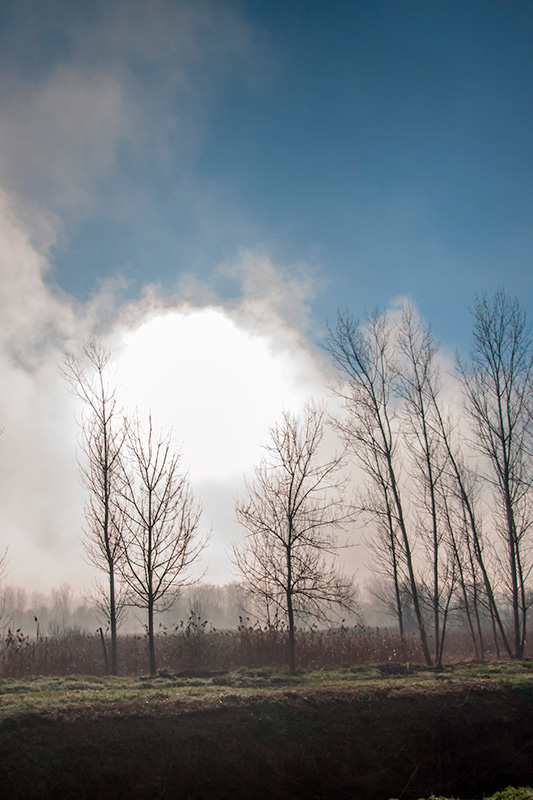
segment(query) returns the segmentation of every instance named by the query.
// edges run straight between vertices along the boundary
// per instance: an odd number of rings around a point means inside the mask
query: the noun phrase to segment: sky
[[[284,409],[301,410],[309,396],[326,399],[333,372],[321,347],[326,321],[334,322],[339,308],[359,316],[410,297],[447,354],[468,349],[474,295],[503,286],[510,296],[518,296],[530,318],[533,307],[530,255],[532,248],[533,6],[523,0],[402,0],[342,1],[110,0],[74,4],[65,0],[21,0],[0,5],[0,428],[0,545],[9,547],[8,581],[44,590],[68,580],[77,588],[91,582],[93,573],[82,557],[83,495],[76,466],[79,410],[58,371],[65,352],[80,353],[84,341],[96,334],[111,349],[121,401],[171,431],[204,508],[204,524],[212,532],[205,577],[218,583],[232,578],[227,548],[240,535],[232,509],[261,454],[261,443]]]

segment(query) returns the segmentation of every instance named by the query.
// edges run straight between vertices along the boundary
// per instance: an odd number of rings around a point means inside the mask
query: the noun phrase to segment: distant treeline
[[[101,628],[106,634],[108,627],[97,602],[91,596],[81,597],[67,581],[47,593],[39,591],[29,592],[23,588],[7,584],[0,588],[0,636],[5,637],[9,630],[13,633],[19,630],[31,639],[46,638],[64,638],[72,634],[92,635]],[[246,594],[242,585],[236,581],[221,585],[205,583],[182,588],[174,594],[172,605],[158,615],[157,628],[158,633],[172,633],[189,625],[197,629],[228,631],[235,630],[244,623],[253,625],[260,621],[260,611]],[[359,613],[344,618],[343,623],[350,626],[357,624],[385,627],[394,626],[394,617],[377,608],[372,596],[366,592],[359,604]],[[136,609],[125,608],[122,615],[119,630],[121,635],[136,635],[145,633],[145,620],[138,615]],[[273,621],[271,627],[283,628],[282,620]],[[300,620],[300,627],[309,627],[304,620]]]

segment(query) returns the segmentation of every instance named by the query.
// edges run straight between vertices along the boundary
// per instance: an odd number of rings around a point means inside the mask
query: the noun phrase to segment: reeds
[[[233,670],[240,668],[284,667],[287,662],[287,634],[283,627],[262,627],[242,618],[238,629],[229,631],[217,630],[205,624],[182,623],[176,629],[159,633],[155,639],[158,670],[174,673],[190,670],[202,671]],[[110,648],[107,635],[84,633],[78,629],[66,629],[44,637],[29,637],[19,630],[9,631],[0,642],[0,677],[13,677],[79,674],[103,675],[106,671],[105,648]],[[297,666],[302,669],[384,663],[422,662],[422,656],[415,634],[402,642],[399,636],[387,629],[342,626],[331,630],[310,629],[297,631]],[[119,637],[119,673],[126,676],[144,674],[147,669],[147,637],[142,635],[124,635]],[[447,651],[449,660],[455,661],[472,657],[467,638],[459,632],[450,634]]]

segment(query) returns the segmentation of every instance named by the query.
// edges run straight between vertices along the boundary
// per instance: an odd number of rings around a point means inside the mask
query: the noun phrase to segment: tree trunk
[[[288,627],[288,650],[289,668],[292,675],[296,670],[295,645],[295,632],[294,615],[292,591],[292,565],[290,548],[288,548],[286,553],[287,563],[287,587],[286,592]]]
[[[104,634],[102,627],[98,629],[100,636],[103,652],[104,657],[105,673],[107,676],[109,673],[109,665],[107,651]]]
[[[155,639],[154,632],[154,605],[152,597],[150,597],[148,603],[148,635],[149,653],[150,675],[155,677],[156,673]]]
[[[414,570],[411,549],[404,518],[403,510],[398,488],[396,482],[396,477],[389,453],[387,453],[387,459],[392,491],[397,511],[399,525],[402,536],[408,572],[411,593],[419,634],[420,641],[426,663],[428,666],[432,666],[432,659],[428,644],[427,637],[419,600],[418,591]]]
[[[513,657],[519,659],[523,657],[520,613],[519,590],[518,565],[519,555],[519,546],[516,534],[516,528],[513,511],[512,502],[509,495],[508,486],[509,482],[507,478],[505,488],[505,498],[507,529],[509,564],[511,588],[513,631],[514,646]]]
[[[405,658],[405,635],[403,615],[403,606],[401,596],[400,584],[397,559],[396,548],[393,540],[393,536],[391,536],[391,541],[393,560],[393,573],[395,597],[399,630],[402,650],[402,658]]]
[[[288,635],[288,645],[289,667],[291,673],[294,674],[296,671],[295,640],[295,636],[294,615],[292,605],[292,598],[288,605],[288,622],[289,626]]]
[[[110,622],[111,646],[111,675],[116,676],[118,672],[117,635],[117,619],[116,610],[115,587],[115,578],[113,566],[110,566],[109,579],[110,595],[109,600]]]

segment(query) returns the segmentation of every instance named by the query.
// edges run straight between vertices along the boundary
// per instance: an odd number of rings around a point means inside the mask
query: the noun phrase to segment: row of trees
[[[85,542],[88,558],[106,577],[106,585],[97,587],[97,602],[111,633],[111,672],[116,675],[118,667],[117,632],[126,603],[146,611],[146,628],[148,636],[150,674],[156,673],[154,614],[173,601],[173,591],[178,583],[184,586],[189,580],[188,569],[207,543],[199,530],[201,508],[193,496],[187,474],[181,470],[181,456],[173,451],[170,435],[155,434],[151,416],[144,430],[138,418],[129,420],[118,410],[115,389],[108,381],[109,353],[99,342],[90,341],[83,350],[91,370],[87,371],[79,360],[70,354],[65,358],[63,373],[75,393],[85,404],[81,442],[84,458],[80,463],[82,481],[87,491]]]
[[[173,452],[170,437],[155,436],[151,418],[144,432],[138,420],[128,421],[117,408],[115,388],[108,380],[110,354],[99,342],[91,341],[83,348],[89,371],[72,354],[66,357],[62,371],[74,392],[86,404],[81,426],[83,459],[80,464],[82,480],[87,492],[85,543],[89,559],[106,577],[106,584],[97,586],[96,602],[111,632],[111,672],[116,675],[118,664],[117,632],[127,604],[146,610],[150,673],[156,672],[154,614],[175,601],[175,588],[191,582],[187,571],[207,542],[199,534],[200,507],[193,498],[187,474],[180,470],[180,457]],[[250,500],[237,504],[237,516],[250,534],[243,548],[234,547],[234,560],[256,609],[269,620],[284,618],[288,626],[290,668],[295,670],[295,631],[297,623],[309,618],[327,620],[329,608],[354,609],[355,593],[352,581],[344,578],[327,559],[336,549],[335,529],[344,527],[352,516],[342,500],[346,479],[337,477],[344,461],[339,455],[323,463],[317,459],[324,434],[325,410],[309,404],[301,420],[286,412],[281,424],[271,430],[270,456],[256,469],[256,482],[250,486]]]
[[[491,298],[478,296],[473,307],[473,342],[469,360],[457,358],[455,376],[461,389],[465,414],[459,414],[457,404],[445,403],[436,347],[430,330],[407,304],[395,318],[376,312],[361,325],[347,314],[340,314],[336,328],[329,331],[327,347],[345,379],[337,389],[347,414],[335,424],[365,476],[364,486],[357,492],[357,510],[368,522],[376,566],[387,576],[400,631],[403,636],[405,608],[412,607],[427,664],[441,664],[447,626],[452,608],[459,609],[467,622],[477,655],[484,654],[485,621],[489,621],[498,653],[503,648],[510,658],[522,658],[526,641],[527,614],[531,601],[531,547],[533,455],[533,344],[530,327],[517,300],[509,299],[501,289]]]
[[[28,592],[25,588],[2,582],[0,586],[0,641],[11,631],[20,631],[37,639],[46,637],[63,638],[89,635],[100,627],[104,621],[100,610],[96,605],[93,591],[80,595],[71,584],[64,582],[47,592],[35,591]],[[217,585],[202,581],[185,587],[177,587],[166,599],[173,606],[157,614],[157,631],[169,635],[179,630],[192,632],[214,628],[225,631],[238,628],[240,621],[246,618],[248,604],[241,584],[235,581],[222,585]],[[137,609],[125,607],[119,627],[121,635],[136,635],[144,626]]]
[[[464,400],[445,399],[437,349],[430,330],[408,305],[394,315],[376,312],[360,323],[345,312],[328,332],[326,347],[339,370],[340,380],[334,389],[345,410],[332,420],[323,408],[310,403],[299,417],[287,412],[271,430],[265,456],[247,487],[248,499],[237,501],[236,514],[246,533],[242,544],[233,548],[233,559],[249,594],[267,622],[281,619],[287,624],[290,668],[295,669],[295,629],[301,622],[330,619],[332,611],[353,612],[356,606],[354,583],[337,568],[338,534],[361,521],[374,554],[372,566],[385,577],[386,599],[405,637],[407,613],[413,613],[426,663],[440,665],[452,613],[466,621],[477,655],[484,654],[487,623],[496,647],[515,659],[524,655],[530,601],[533,443],[533,346],[531,332],[520,304],[500,291],[493,298],[477,297],[473,310],[474,334],[470,360],[457,359],[455,376]],[[188,569],[206,544],[199,532],[200,509],[169,437],[155,434],[150,418],[144,430],[138,420],[129,421],[118,411],[114,388],[108,383],[109,352],[93,341],[84,348],[89,372],[72,355],[65,358],[64,373],[75,393],[84,401],[86,412],[82,421],[82,479],[88,491],[86,541],[89,558],[107,577],[99,602],[111,632],[111,670],[117,671],[117,628],[126,602],[146,610],[151,672],[155,672],[154,613],[173,598],[176,587],[190,581]],[[341,454],[323,456],[324,431],[331,422],[344,444]],[[350,458],[362,474],[353,497],[346,497],[350,476],[345,469]]]

